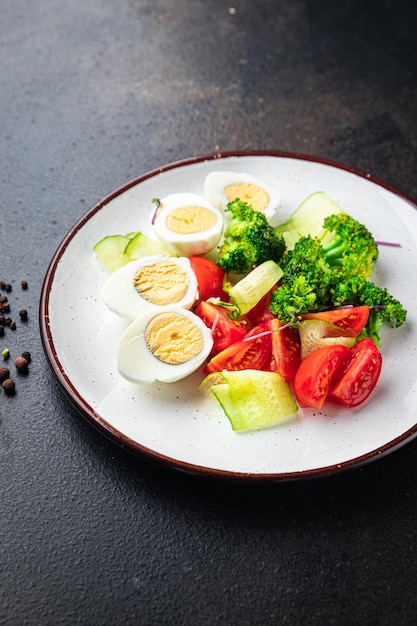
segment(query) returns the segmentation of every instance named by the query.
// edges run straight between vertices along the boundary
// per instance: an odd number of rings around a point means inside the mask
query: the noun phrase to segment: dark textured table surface
[[[32,352],[30,375],[19,378],[16,396],[0,395],[0,624],[43,624],[415,624],[417,617],[417,440],[365,467],[313,481],[272,484],[232,484],[189,476],[147,463],[109,441],[84,420],[62,392],[43,352],[37,318],[42,281],[53,254],[70,227],[101,198],[138,175],[167,163],[218,150],[279,150],[315,155],[367,171],[417,201],[417,44],[412,0],[371,2],[322,0],[240,0],[228,3],[212,0],[36,0],[2,0],[0,24],[0,213],[0,278],[12,284],[12,311],[27,307],[29,319],[0,339],[2,348]],[[19,286],[22,279],[29,283],[26,291]]]

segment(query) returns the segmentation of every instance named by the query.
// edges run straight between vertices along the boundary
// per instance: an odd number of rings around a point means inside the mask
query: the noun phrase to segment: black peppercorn
[[[31,356],[30,352],[26,351],[24,351],[21,356],[29,363],[31,362]]]

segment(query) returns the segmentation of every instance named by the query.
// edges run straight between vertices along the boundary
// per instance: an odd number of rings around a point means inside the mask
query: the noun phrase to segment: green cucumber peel
[[[277,226],[276,230],[283,235],[286,243],[287,249],[292,249],[300,237],[309,236],[321,238],[325,236],[325,231],[323,227],[324,219],[333,214],[344,213],[343,209],[331,198],[325,192],[319,191],[308,196],[290,216],[285,222]]]
[[[227,286],[227,290],[228,294],[239,311],[241,315],[245,315],[275,286],[282,276],[283,272],[279,266],[272,260],[268,260],[256,267],[248,274],[232,286]]]
[[[202,388],[211,391],[216,398],[230,422],[233,430],[238,431],[261,429],[282,423],[294,418],[298,408],[296,401],[287,383],[279,373],[259,370],[238,370],[230,371],[224,370],[221,372],[209,375],[202,383]]]

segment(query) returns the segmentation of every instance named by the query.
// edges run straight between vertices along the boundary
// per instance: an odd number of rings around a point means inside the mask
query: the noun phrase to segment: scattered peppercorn
[[[28,365],[31,361],[31,353],[27,351],[23,351],[21,356],[28,362]]]
[[[26,373],[28,369],[28,361],[22,356],[15,358],[14,364],[16,368],[16,370],[20,373]]]
[[[9,315],[13,305],[11,304],[9,295],[12,290],[12,285],[4,280],[0,280],[0,338],[6,334],[7,329],[14,331],[17,327],[16,323]],[[16,383],[10,376],[10,369],[4,366],[0,368],[0,384],[7,395],[14,395],[16,390]],[[25,350],[22,354],[14,359],[14,366],[17,373],[22,376],[28,373],[29,365],[31,362],[31,353]],[[23,322],[27,321],[28,317],[28,313],[27,309],[23,308],[18,311],[19,319]],[[4,361],[7,361],[11,355],[9,348],[5,348],[1,350],[1,355]],[[28,284],[26,280],[20,280],[22,290],[28,290]]]
[[[2,387],[7,394],[12,396],[15,392],[15,383],[13,379],[9,378],[8,378],[2,383]]]

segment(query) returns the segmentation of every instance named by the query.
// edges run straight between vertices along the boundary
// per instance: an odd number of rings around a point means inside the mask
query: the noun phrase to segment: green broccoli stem
[[[342,240],[340,238],[336,238],[332,243],[326,246],[321,245],[325,254],[326,261],[331,265],[337,265],[342,263],[342,259],[343,255],[346,250],[346,243]]]
[[[366,336],[371,338],[375,342],[377,346],[381,347],[380,332],[382,327],[384,323],[384,317],[382,313],[382,307],[371,307],[368,320],[363,331],[362,330],[361,336]]]

